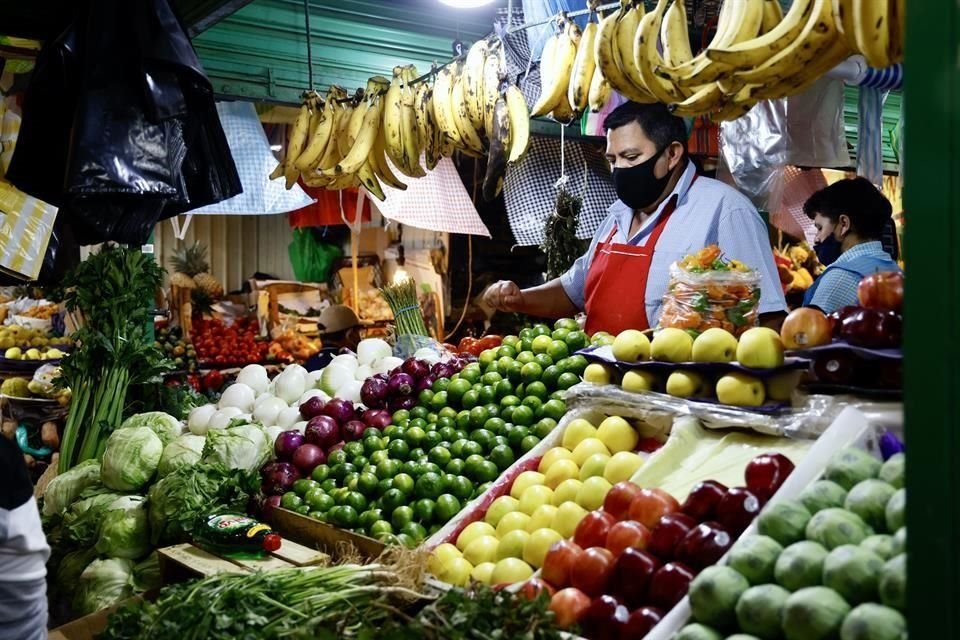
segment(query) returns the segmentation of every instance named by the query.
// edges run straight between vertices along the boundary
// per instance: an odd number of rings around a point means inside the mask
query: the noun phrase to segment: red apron
[[[676,207],[677,197],[673,196],[666,205],[644,246],[617,243],[611,242],[617,231],[616,224],[606,239],[598,245],[586,278],[585,291],[586,330],[589,335],[604,330],[615,336],[622,331],[628,329],[646,330],[650,327],[646,312],[645,296],[649,272],[657,243]]]

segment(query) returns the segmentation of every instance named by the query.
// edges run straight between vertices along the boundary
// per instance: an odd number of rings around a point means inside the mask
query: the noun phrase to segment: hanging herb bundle
[[[548,281],[558,277],[567,271],[584,250],[583,244],[576,236],[580,213],[582,205],[582,199],[561,188],[557,198],[554,211],[549,215],[545,226],[544,239],[541,249],[546,257],[546,277]]]
[[[410,279],[379,289],[390,307],[395,319],[396,335],[401,336],[408,335],[429,336],[423,318],[419,303],[415,281]]]
[[[147,333],[155,292],[161,283],[163,272],[155,260],[138,249],[107,245],[98,253],[92,255],[67,275],[63,283],[62,294],[67,310],[80,320],[81,328],[72,336],[77,346],[63,361],[60,383],[73,389],[73,398],[65,427],[60,453],[59,472],[63,473],[82,461],[101,456],[108,435],[121,423],[129,385],[145,382],[172,368],[172,363],[156,348]]]

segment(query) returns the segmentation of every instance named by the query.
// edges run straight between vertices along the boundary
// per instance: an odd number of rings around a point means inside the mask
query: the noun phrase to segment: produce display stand
[[[205,577],[224,572],[241,573],[261,571],[298,566],[303,567],[329,564],[331,558],[328,554],[308,548],[289,540],[283,540],[280,548],[260,558],[243,559],[219,556],[193,544],[181,544],[159,549],[158,553],[161,579],[164,585],[199,577]]]
[[[383,543],[375,539],[345,530],[289,510],[277,507],[272,512],[270,521],[285,539],[295,540],[312,548],[321,549],[335,559],[348,555],[359,553],[362,557],[372,559],[377,557],[387,548]]]

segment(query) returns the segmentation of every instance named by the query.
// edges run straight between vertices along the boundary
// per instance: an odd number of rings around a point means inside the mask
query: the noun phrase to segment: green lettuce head
[[[101,466],[102,483],[109,488],[119,491],[136,491],[148,484],[156,473],[163,450],[163,441],[149,427],[133,427],[115,430],[107,441]]]
[[[123,429],[141,427],[148,427],[160,438],[165,446],[181,435],[183,428],[181,422],[173,416],[161,411],[154,411],[134,415],[130,417],[121,424],[119,429]]]
[[[78,546],[92,546],[96,543],[102,521],[111,504],[123,496],[117,493],[101,492],[79,500],[68,508],[63,517],[62,524],[65,540]]]
[[[273,448],[269,437],[260,425],[248,424],[221,430],[212,430],[207,433],[205,447],[203,453],[203,462],[218,465],[228,469],[236,469],[250,471],[257,471],[271,456]]]
[[[161,478],[181,467],[194,465],[200,462],[206,441],[205,437],[188,433],[180,436],[165,446],[158,468],[158,476]]]
[[[100,528],[96,549],[98,553],[110,557],[135,560],[147,554],[150,549],[148,515],[145,497],[132,495],[117,499],[108,506]]]
[[[133,562],[127,559],[113,558],[92,561],[80,575],[73,603],[75,611],[81,615],[86,615],[110,606],[132,595],[132,576]]]
[[[52,516],[64,512],[86,489],[100,485],[101,479],[101,463],[97,460],[86,460],[63,474],[57,476],[48,484],[43,497],[43,515]]]

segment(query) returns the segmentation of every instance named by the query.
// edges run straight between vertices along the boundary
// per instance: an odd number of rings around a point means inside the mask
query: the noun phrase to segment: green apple
[[[585,439],[595,437],[597,432],[597,428],[585,419],[579,418],[571,421],[567,426],[562,439],[562,446],[567,449],[572,451],[579,443]]]
[[[632,370],[625,373],[621,382],[621,387],[626,391],[636,393],[651,391],[655,390],[658,386],[658,381],[655,375],[647,371]]]
[[[716,389],[717,398],[721,403],[735,406],[754,407],[762,405],[765,399],[765,391],[762,381],[754,377],[739,373],[730,373],[721,377],[717,382]]]
[[[553,494],[553,490],[546,486],[542,485],[535,485],[527,488],[520,499],[519,504],[519,508],[520,512],[530,515],[538,508],[543,505],[552,504]]]
[[[565,480],[558,485],[554,490],[553,500],[552,505],[559,506],[570,501],[575,501],[582,485],[582,481],[576,478],[571,478]]]
[[[763,327],[756,327],[748,330],[741,335],[737,349],[737,360],[742,366],[759,369],[767,369],[781,366],[784,362],[784,346],[780,335],[771,329]]]
[[[558,508],[552,504],[544,504],[535,510],[531,516],[531,520],[528,525],[528,531],[532,531],[546,527],[550,527],[557,512]]]
[[[595,476],[589,478],[584,481],[580,491],[577,496],[576,502],[582,507],[588,511],[598,509],[602,506],[605,498],[612,485],[606,479],[601,476]]]
[[[497,561],[510,557],[517,558],[522,558],[524,547],[530,536],[528,531],[520,529],[516,529],[506,534],[500,541],[498,546],[496,558]]]
[[[484,521],[494,527],[498,526],[499,521],[507,514],[519,510],[519,501],[511,496],[507,495],[496,498],[490,506],[485,516]]]
[[[516,499],[520,500],[527,488],[537,485],[543,485],[545,481],[545,474],[535,471],[525,471],[517,476],[511,488],[510,495]]]
[[[580,468],[589,457],[597,453],[601,453],[610,456],[611,452],[603,442],[598,438],[593,437],[582,440],[573,450],[573,460]]]
[[[700,334],[694,341],[692,348],[692,360],[698,362],[714,362],[725,363],[733,361],[736,357],[738,344],[736,337],[725,329],[713,327]]]
[[[609,416],[601,422],[597,430],[597,437],[608,448],[611,453],[616,453],[622,451],[631,451],[635,448],[639,438],[638,433],[628,421],[619,416]]]
[[[797,387],[803,375],[802,371],[797,370],[795,371],[790,371],[775,375],[768,379],[766,383],[767,387],[767,396],[772,400],[780,402],[790,401],[794,391]]]
[[[515,558],[506,558],[496,563],[491,573],[489,582],[491,585],[510,584],[525,581],[533,575],[534,571],[532,567],[522,560]]]
[[[482,584],[489,585],[491,581],[491,576],[496,564],[492,562],[486,562],[475,566],[471,574],[471,579]]]
[[[693,337],[684,330],[676,328],[665,328],[656,333],[651,344],[651,356],[654,360],[677,363],[690,361],[692,355]]]
[[[650,355],[650,341],[646,334],[640,331],[632,329],[629,329],[622,332],[614,339],[612,347],[612,352],[615,359],[624,362],[635,362],[649,359]]]
[[[456,545],[457,549],[462,552],[472,541],[480,537],[490,535],[495,535],[495,528],[490,524],[483,521],[476,521],[466,526],[457,538]]]
[[[579,522],[587,515],[588,511],[575,502],[565,502],[559,506],[553,522],[550,527],[559,533],[565,538],[572,537]]]
[[[474,566],[483,562],[492,562],[496,560],[497,549],[499,545],[499,541],[496,536],[486,535],[475,539],[463,550],[463,557]]]
[[[586,459],[584,463],[580,468],[580,476],[581,482],[593,476],[603,476],[606,465],[612,456],[602,453],[595,453]]]
[[[629,451],[623,451],[615,453],[607,463],[604,472],[604,478],[612,484],[627,480],[633,476],[643,463],[643,459],[636,453]]]
[[[549,528],[541,528],[532,532],[525,545],[523,551],[523,560],[537,569],[542,566],[545,557],[550,547],[555,543],[565,538],[558,532]]]
[[[683,398],[698,397],[703,397],[706,395],[704,379],[699,373],[691,370],[678,370],[671,373],[666,384],[666,392],[670,395]]]
[[[553,463],[545,475],[545,484],[552,489],[554,489],[565,480],[579,477],[579,466],[573,459],[562,459]]]

